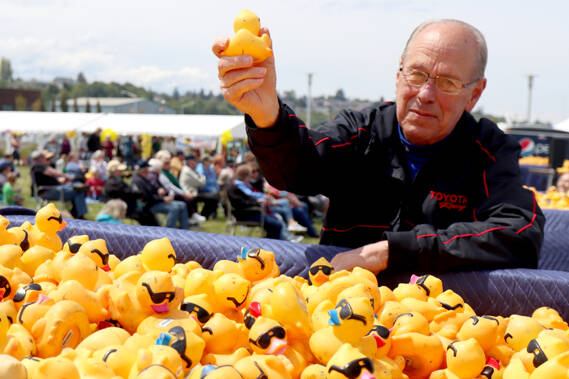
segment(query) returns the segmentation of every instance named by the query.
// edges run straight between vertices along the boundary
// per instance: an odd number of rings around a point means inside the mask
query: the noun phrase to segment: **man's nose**
[[[435,82],[432,78],[428,78],[428,80],[419,87],[418,91],[417,96],[422,103],[429,103],[434,101],[436,97],[436,93],[437,89]]]

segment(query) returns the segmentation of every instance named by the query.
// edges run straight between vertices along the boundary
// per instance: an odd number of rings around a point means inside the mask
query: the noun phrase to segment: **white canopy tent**
[[[569,118],[568,118],[554,125],[554,129],[557,130],[559,130],[569,132]]]
[[[151,114],[116,114],[61,112],[26,112],[4,111],[0,113],[0,131],[8,130],[28,134],[57,134],[73,130],[77,132],[91,132],[98,128],[105,129],[111,129],[121,135],[131,135],[148,134],[156,136],[188,137],[199,140],[207,139],[211,140],[218,139],[224,133],[231,133],[232,138],[245,138],[245,126],[243,116],[212,115],[173,115]]]

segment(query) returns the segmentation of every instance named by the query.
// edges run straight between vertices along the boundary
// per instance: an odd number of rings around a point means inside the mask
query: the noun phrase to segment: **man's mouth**
[[[436,116],[432,114],[422,111],[414,109],[412,109],[409,111],[421,117],[437,118],[436,117]]]

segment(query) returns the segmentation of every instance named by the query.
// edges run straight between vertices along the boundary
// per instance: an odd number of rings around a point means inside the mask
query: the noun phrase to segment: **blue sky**
[[[347,96],[376,100],[382,96],[389,100],[394,97],[395,73],[403,45],[414,27],[424,20],[438,18],[456,18],[474,24],[485,36],[489,47],[488,86],[478,106],[487,112],[520,120],[526,118],[528,98],[527,74],[535,74],[532,104],[532,118],[556,123],[569,117],[569,0],[509,1],[385,0],[381,1],[347,0],[228,1],[224,0],[194,1],[98,0],[94,1],[47,0],[0,0],[0,56],[10,58],[16,76],[24,78],[51,79],[56,76],[75,77],[81,70],[89,80],[128,81],[157,91],[172,92],[175,86],[181,91],[202,89],[218,92],[216,59],[209,49],[216,36],[232,35],[233,17],[245,7],[260,15],[262,24],[270,28],[276,57],[279,91],[294,90],[299,95],[307,94],[307,72],[314,72],[312,95],[331,95],[341,87]]]

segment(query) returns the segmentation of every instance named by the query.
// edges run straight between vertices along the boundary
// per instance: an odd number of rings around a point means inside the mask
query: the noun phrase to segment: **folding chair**
[[[265,210],[264,206],[255,206],[244,209],[244,211],[260,212],[261,216],[259,221],[254,221],[238,220],[232,212],[232,205],[226,190],[220,190],[219,192],[221,201],[225,207],[226,211],[226,233],[231,235],[235,235],[237,227],[244,228],[248,230],[248,235],[252,235],[256,228],[260,228],[261,237],[265,236],[264,224]]]

